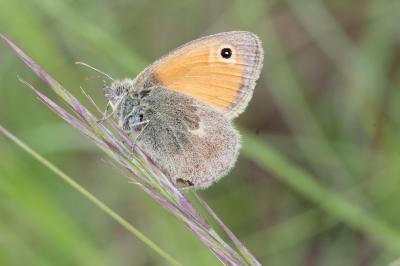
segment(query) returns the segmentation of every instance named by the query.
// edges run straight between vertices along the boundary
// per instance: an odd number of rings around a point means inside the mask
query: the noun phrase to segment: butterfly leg
[[[138,139],[142,134],[148,125],[150,121],[151,120],[145,120],[147,121],[140,122],[135,125],[132,126],[135,126],[144,125],[140,132],[139,133],[135,138],[134,143],[133,141],[133,146],[135,146]]]
[[[107,114],[108,111],[110,106],[111,106],[108,102],[107,105],[102,117],[102,118],[99,119],[95,122],[100,123],[102,123],[110,118],[115,112],[115,110],[114,110],[109,114]]]
[[[145,130],[148,125],[150,121],[151,120],[145,120],[147,121],[135,122],[137,123],[133,123],[131,122],[133,121],[128,121],[129,127],[131,129],[138,128],[136,127],[141,127],[140,131],[135,138],[132,144],[132,152],[134,152],[134,147],[135,147],[139,137],[140,137]],[[130,120],[133,118],[131,116],[130,119],[128,118]]]

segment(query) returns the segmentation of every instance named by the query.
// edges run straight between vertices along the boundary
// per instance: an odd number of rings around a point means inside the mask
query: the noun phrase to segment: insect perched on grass
[[[105,94],[112,109],[112,113],[121,128],[133,137],[136,145],[141,148],[170,179],[178,188],[206,188],[225,175],[235,164],[240,149],[240,138],[231,121],[243,111],[250,100],[262,66],[263,52],[259,38],[254,33],[235,31],[216,34],[195,40],[178,48],[148,67],[134,79],[117,80],[105,88]]]
[[[114,122],[104,117],[100,120],[60,83],[52,77],[9,39],[0,33],[0,39],[3,39],[25,64],[54,91],[69,108],[65,109],[37,89],[33,85],[21,78],[18,79],[35,93],[37,97],[60,117],[80,132],[107,154],[113,164],[133,183],[139,187],[183,223],[225,265],[261,265],[258,261],[223,222],[201,197],[194,192],[195,196],[204,209],[224,231],[237,248],[232,248],[214,229],[207,220],[186,197],[156,165],[136,146],[132,142]],[[180,263],[147,238],[139,231],[95,197],[56,167],[52,165],[11,134],[0,125],[0,131],[48,167],[70,185],[81,193],[101,209],[107,213],[130,232],[146,243],[150,247],[163,257],[172,265],[182,265]],[[84,93],[87,98],[94,106],[98,110],[97,104],[93,101],[91,97]],[[115,84],[119,83],[103,72],[91,67],[93,69],[108,76]],[[114,111],[118,107],[114,105]],[[78,62],[78,64],[89,65]],[[118,92],[113,90],[108,92]]]

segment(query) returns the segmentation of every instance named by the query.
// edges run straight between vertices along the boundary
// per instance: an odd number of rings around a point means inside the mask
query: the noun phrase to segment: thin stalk
[[[29,154],[41,163],[58,176],[69,185],[80,193],[99,208],[111,217],[122,226],[131,233],[166,260],[172,265],[183,265],[175,259],[147,237],[127,221],[122,217],[115,212],[92,194],[53,164],[39,154],[7,130],[0,124],[0,132],[2,133],[9,139]]]

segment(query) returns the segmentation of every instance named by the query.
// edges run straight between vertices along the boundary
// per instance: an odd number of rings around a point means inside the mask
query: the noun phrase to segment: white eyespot
[[[203,123],[202,124],[200,121],[199,126],[198,128],[194,130],[190,130],[190,132],[200,137],[204,137],[206,133],[204,128]]]

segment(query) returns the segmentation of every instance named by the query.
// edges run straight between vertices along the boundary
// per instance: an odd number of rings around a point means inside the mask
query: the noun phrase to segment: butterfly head
[[[138,90],[137,87],[136,80],[132,79],[126,79],[122,80],[117,80],[112,83],[108,86],[104,87],[105,95],[109,102],[108,103],[111,107],[113,116],[116,118],[119,125],[123,130],[128,132],[135,127],[135,129],[141,128],[137,126],[144,124],[143,123],[144,117],[144,112],[143,107],[140,102],[149,95],[150,91],[149,89],[145,88]]]
[[[109,102],[109,103],[113,110],[114,111],[119,107],[123,100],[129,93],[132,90],[133,86],[133,80],[129,79],[126,79],[122,80],[117,80],[112,83],[108,86],[105,86],[104,89],[105,96]]]

